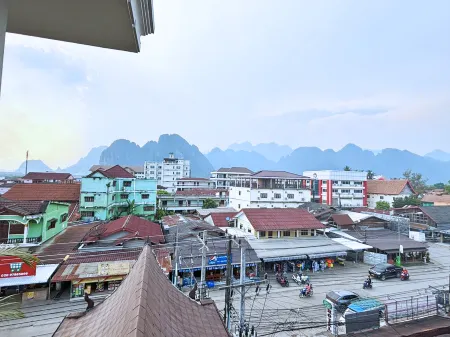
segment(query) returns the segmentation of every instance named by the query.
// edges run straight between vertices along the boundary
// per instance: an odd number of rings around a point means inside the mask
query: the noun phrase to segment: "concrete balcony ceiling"
[[[12,0],[8,4],[7,32],[63,41],[131,52],[140,52],[140,37],[154,33],[154,25],[152,0]]]

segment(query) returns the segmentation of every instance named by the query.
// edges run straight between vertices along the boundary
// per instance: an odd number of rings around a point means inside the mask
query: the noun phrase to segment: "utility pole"
[[[205,297],[205,289],[206,269],[206,254],[207,250],[209,250],[207,246],[207,230],[203,231],[203,237],[201,241],[203,245],[201,249],[202,251],[202,261],[201,276],[201,280],[199,289],[200,293],[200,300],[204,299]]]
[[[246,250],[244,249],[242,245],[241,246],[241,258],[240,279],[240,284],[241,288],[240,295],[240,325],[239,336],[241,337],[244,330],[245,320],[245,269],[246,271],[245,254]]]
[[[175,267],[175,271],[173,275],[173,285],[177,286],[178,276],[178,230],[179,226],[177,224],[176,234],[175,249],[174,253]]]
[[[25,176],[28,172],[28,155],[29,151],[27,149],[26,154],[26,160],[25,165],[26,163],[25,172]]]
[[[231,258],[232,246],[232,240],[231,235],[228,235],[227,250],[227,258],[226,279],[225,300],[224,321],[226,324],[228,331],[231,328],[230,323],[231,299],[231,281],[232,269],[231,262],[232,256]]]

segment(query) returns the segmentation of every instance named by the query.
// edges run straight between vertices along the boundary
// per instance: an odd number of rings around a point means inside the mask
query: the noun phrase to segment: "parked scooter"
[[[289,282],[287,278],[288,277],[286,277],[282,274],[277,274],[276,277],[277,282],[283,287],[287,287],[289,286]]]

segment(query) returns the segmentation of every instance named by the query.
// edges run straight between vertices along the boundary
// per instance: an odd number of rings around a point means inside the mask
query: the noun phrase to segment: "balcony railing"
[[[0,239],[0,243],[3,244],[20,244],[24,242],[24,239],[22,238],[2,238],[4,239]],[[27,237],[26,243],[39,243],[42,241],[42,237],[40,236],[38,237]]]

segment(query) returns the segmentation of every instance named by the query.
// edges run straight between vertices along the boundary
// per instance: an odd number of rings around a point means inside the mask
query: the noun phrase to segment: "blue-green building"
[[[157,182],[153,179],[138,179],[122,167],[117,165],[106,170],[98,169],[87,176],[82,178],[81,184],[80,203],[80,209],[82,220],[107,220],[117,217],[132,214],[150,219],[154,218],[156,211],[156,204]]]

